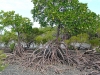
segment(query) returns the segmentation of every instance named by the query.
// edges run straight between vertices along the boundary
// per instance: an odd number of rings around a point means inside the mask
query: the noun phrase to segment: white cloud
[[[17,13],[19,12],[20,13],[20,12],[24,12],[25,15],[25,12],[29,12],[30,13],[30,10],[32,9],[33,5],[30,0],[0,0],[0,9],[5,11],[11,11],[11,10],[15,10]],[[18,12],[17,11],[18,11]],[[19,11],[20,11],[20,12]]]
[[[0,10],[9,11],[10,11],[14,10],[15,12],[16,13],[17,13],[23,16],[23,17],[27,17],[31,19],[31,21],[33,21],[31,12],[30,12],[33,7],[33,5],[31,1],[32,0],[0,0]],[[39,24],[38,23],[34,23],[34,27],[39,27]]]

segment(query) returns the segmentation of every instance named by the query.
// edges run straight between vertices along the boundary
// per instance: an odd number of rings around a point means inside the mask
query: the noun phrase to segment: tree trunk
[[[17,46],[16,46],[14,51],[15,55],[17,55],[21,57],[24,51],[24,49],[22,45],[21,46],[20,34],[18,31],[18,41]]]
[[[57,42],[60,34],[60,26],[62,25],[58,25],[57,32],[57,36],[56,34]]]

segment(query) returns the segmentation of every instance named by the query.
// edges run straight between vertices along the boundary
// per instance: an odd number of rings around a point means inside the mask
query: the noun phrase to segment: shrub
[[[10,50],[13,51],[15,46],[15,43],[11,43],[13,44],[10,44]]]
[[[95,47],[100,46],[100,38],[95,38],[91,40],[90,41],[91,46],[92,44],[92,47]]]
[[[68,45],[68,49],[72,49],[72,50],[76,47],[74,46],[77,42],[78,44],[81,43],[88,43],[89,37],[90,36],[86,33],[82,33],[80,34],[76,35],[78,36],[71,36],[71,38],[67,40],[63,41]],[[71,43],[74,43],[73,47],[72,45],[71,47]]]
[[[96,52],[100,53],[100,48],[96,48]]]
[[[87,43],[89,39],[89,35],[86,33],[82,33],[80,34],[76,35],[78,36],[72,36],[69,40],[69,42],[67,40],[67,43],[70,43],[68,42],[72,43],[78,43],[76,42],[83,43]]]
[[[4,52],[0,50],[0,71],[5,70],[3,69],[7,66],[3,63],[5,62],[3,61],[6,57],[7,56],[3,53]]]
[[[78,34],[77,37],[78,38],[77,41],[81,43],[82,43],[86,42],[87,44],[89,37],[90,36],[86,33],[80,33],[82,34]]]
[[[96,32],[99,38],[100,36],[100,29],[99,27],[96,31]]]

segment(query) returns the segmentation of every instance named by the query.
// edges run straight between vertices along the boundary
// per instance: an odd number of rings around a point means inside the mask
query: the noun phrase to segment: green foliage
[[[39,35],[43,33],[37,28],[33,28],[31,29],[27,32],[27,30],[25,33],[21,33],[21,37],[22,41],[23,41],[27,44],[31,43],[30,44],[33,42],[36,42],[36,39],[35,38]]]
[[[97,34],[100,39],[100,29],[99,27],[96,31]]]
[[[70,44],[70,40],[64,40],[64,41],[68,46]]]
[[[5,11],[0,11],[0,21],[1,25],[5,28],[5,27],[9,27],[10,26],[11,27],[11,31],[16,32],[19,36],[19,32],[20,33],[24,32],[23,33],[29,32],[32,28],[32,22],[29,21],[31,20],[25,17],[20,16],[22,15],[16,14],[15,15],[15,11],[11,11],[3,12]]]
[[[31,34],[32,34],[33,30],[32,32],[32,23],[29,18],[25,17],[20,16],[22,15],[16,14],[15,15],[15,11],[11,11],[3,12],[5,11],[0,11],[0,21],[1,25],[3,28],[4,29],[8,27],[10,27],[11,31],[11,32],[8,33],[10,34],[7,34],[8,32],[9,31],[5,32],[6,35],[4,35],[3,40],[3,42],[6,42],[6,45],[10,40],[10,42],[12,41],[16,42],[14,41],[17,41],[19,45],[21,41],[21,40],[27,43],[28,41],[28,43],[31,41],[29,40],[33,38]],[[17,39],[12,39],[12,38],[16,38]]]
[[[54,25],[58,26],[60,25],[65,28],[66,28],[66,32],[70,33],[70,34],[75,36],[81,33],[85,33],[92,29],[92,32],[95,32],[98,27],[100,27],[100,25],[98,25],[99,23],[98,24],[99,20],[98,21],[99,17],[97,14],[88,9],[87,4],[83,3],[81,3],[77,0],[70,0],[72,1],[66,0],[51,0],[47,1],[43,0],[42,1],[38,0],[32,0],[33,4],[34,4],[34,8],[32,10],[33,17],[34,21],[39,21],[40,25],[44,27],[49,26],[56,26]]]
[[[92,28],[87,31],[87,32],[89,36],[89,39],[93,39],[95,37],[96,33],[95,31],[94,33]]]
[[[77,36],[72,36],[70,39],[66,40],[65,41],[66,44],[69,45],[71,44],[69,43],[78,43],[76,42],[81,43],[89,43],[89,35],[85,33],[80,33],[82,34],[78,34]]]
[[[13,44],[10,44],[10,50],[13,51],[15,46],[15,43],[11,43]]]
[[[48,31],[48,32],[45,33],[36,37],[35,39],[37,43],[42,43],[43,44],[54,39],[56,37],[53,37],[53,32]]]
[[[47,39],[49,41],[54,39],[56,37],[52,36],[55,34],[55,31],[47,31],[45,34],[45,39]]]
[[[3,63],[3,59],[7,58],[5,57],[7,56],[3,53],[4,52],[0,50],[0,71],[5,70],[3,69],[7,66]]]
[[[1,38],[1,42],[5,43],[6,46],[7,44],[8,46],[9,42],[13,41],[17,41],[17,34],[16,36],[15,32],[5,31]]]
[[[73,36],[70,38],[70,42],[74,42],[77,43],[79,38],[77,36]]]
[[[71,43],[70,38],[69,40],[65,40],[63,41],[67,44],[67,48],[70,50],[74,50],[74,47],[69,44]],[[75,42],[75,41],[74,40],[74,42]]]
[[[90,44],[94,47],[100,46],[100,38],[95,38],[90,40]]]
[[[83,43],[84,42],[88,42],[89,38],[89,35],[86,33],[82,33],[77,35],[78,39],[78,42]]]
[[[42,43],[43,37],[39,36],[38,35],[35,39],[37,44],[38,44]]]
[[[100,53],[100,48],[96,48],[96,52],[99,53]]]
[[[53,28],[49,27],[44,27],[46,28],[42,28],[38,29],[41,31],[39,32],[43,32],[35,38],[35,40],[38,44],[42,43],[43,44],[56,38],[55,37],[54,35],[56,34]]]
[[[70,38],[70,42],[77,42],[81,43],[88,42],[89,39],[89,35],[85,33],[81,33],[81,34],[76,35],[78,36],[73,36]]]
[[[9,37],[2,36],[1,40],[6,46],[9,42]]]

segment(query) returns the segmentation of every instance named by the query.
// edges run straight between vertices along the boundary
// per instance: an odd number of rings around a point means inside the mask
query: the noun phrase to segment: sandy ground
[[[89,74],[85,72],[81,72],[73,67],[71,67],[64,65],[60,66],[62,65],[58,66],[52,66],[46,70],[41,71],[43,72],[38,71],[34,70],[36,71],[32,71],[31,69],[25,69],[24,67],[14,64],[12,65],[8,65],[10,66],[6,67],[6,69],[0,73],[0,75],[89,75]],[[54,70],[54,68],[55,68],[55,69]],[[57,68],[58,68],[58,69],[57,70]],[[59,70],[59,68],[60,68],[60,69]]]

